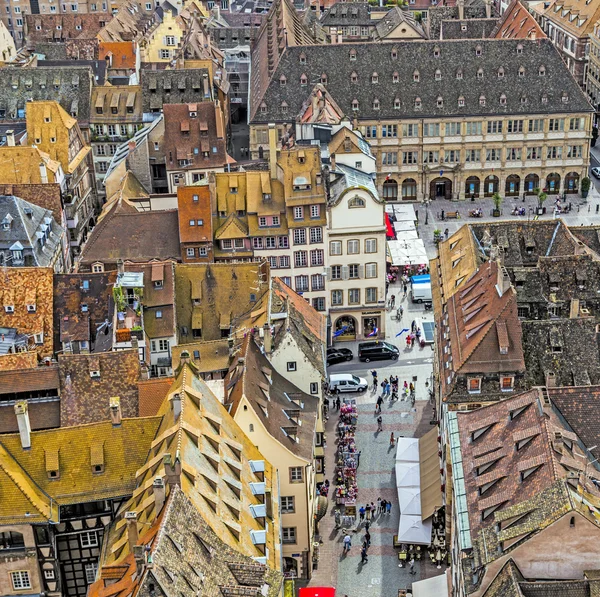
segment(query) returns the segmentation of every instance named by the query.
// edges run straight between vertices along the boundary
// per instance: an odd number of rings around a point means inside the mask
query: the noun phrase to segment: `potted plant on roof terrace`
[[[499,217],[500,215],[500,208],[502,203],[502,199],[501,195],[497,192],[495,192],[492,197],[492,198],[494,205],[493,216],[495,217]]]

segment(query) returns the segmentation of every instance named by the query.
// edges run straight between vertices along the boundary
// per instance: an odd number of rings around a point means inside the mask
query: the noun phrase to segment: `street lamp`
[[[428,225],[428,206],[431,200],[429,198],[425,198],[423,201],[423,202],[425,206],[425,215],[426,213],[425,220],[425,225]]]

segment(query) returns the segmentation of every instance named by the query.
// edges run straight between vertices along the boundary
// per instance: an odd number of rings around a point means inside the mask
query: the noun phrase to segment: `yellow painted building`
[[[177,57],[185,32],[183,21],[178,16],[175,8],[167,4],[170,7],[163,10],[163,15],[161,20],[156,20],[152,28],[148,31],[140,42],[140,53],[142,62],[162,63],[168,63]]]

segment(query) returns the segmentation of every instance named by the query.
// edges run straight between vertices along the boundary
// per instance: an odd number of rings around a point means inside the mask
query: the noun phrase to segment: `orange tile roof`
[[[179,187],[177,192],[178,200],[179,235],[181,243],[194,242],[212,242],[211,201],[209,187],[208,185],[199,185],[201,186]],[[194,221],[194,226],[189,225],[192,220]],[[202,224],[198,225],[199,220]],[[197,196],[197,200],[193,199]]]
[[[162,378],[155,378],[138,382],[139,400],[139,416],[143,417],[156,415],[174,380],[174,377],[164,377]]]
[[[496,39],[539,39],[546,38],[546,35],[528,9],[521,4],[520,0],[514,0],[510,6],[506,9],[502,19],[498,24],[492,37]]]
[[[134,69],[136,65],[136,46],[135,42],[128,41],[118,42],[110,42],[100,41],[98,50],[99,56],[101,60],[111,57],[110,68],[117,69]]]

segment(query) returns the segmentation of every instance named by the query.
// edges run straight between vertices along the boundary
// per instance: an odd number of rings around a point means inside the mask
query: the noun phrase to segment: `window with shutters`
[[[358,279],[359,277],[359,265],[357,264],[352,264],[348,266],[348,275],[349,279]]]
[[[332,265],[330,269],[330,279],[333,280],[341,280],[342,278],[342,266],[340,265]]]
[[[168,60],[170,57],[170,51],[166,49],[163,49],[159,50],[159,58],[162,59]]]
[[[377,239],[365,239],[365,253],[376,253],[377,251]]]
[[[377,263],[367,263],[365,266],[365,277],[368,278],[376,278],[377,276]]]
[[[357,254],[360,252],[359,245],[359,241],[357,240],[348,240],[347,245],[347,253],[350,254]]]

